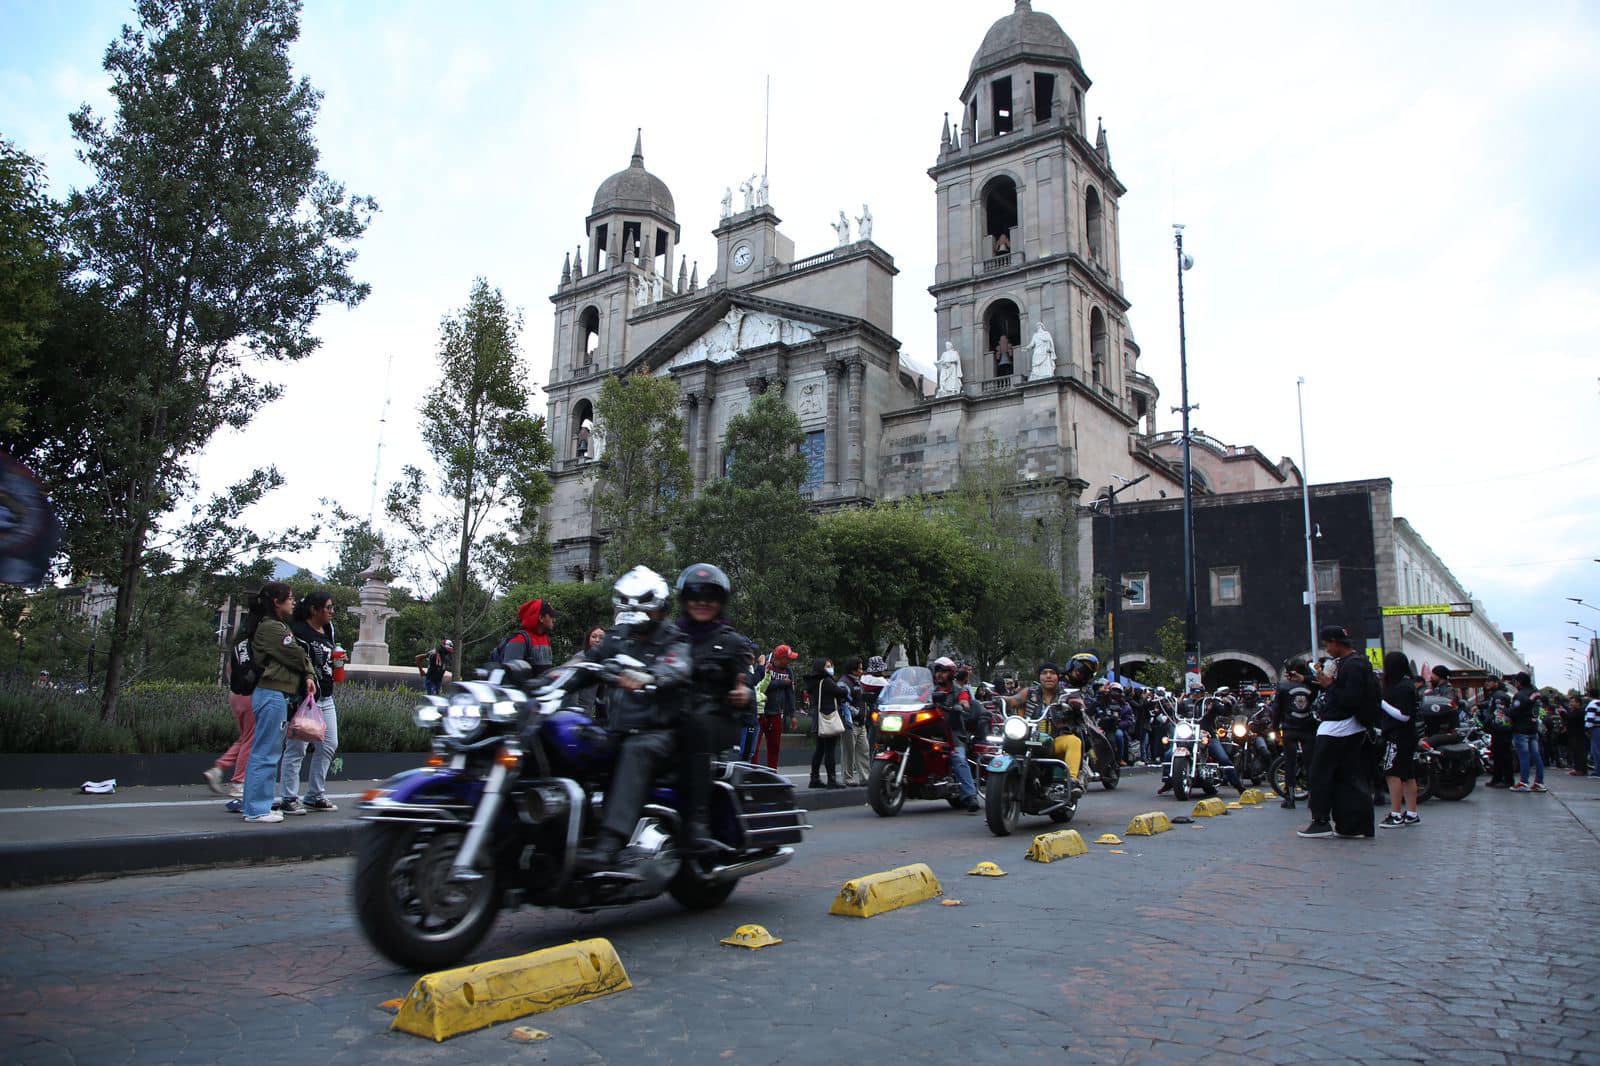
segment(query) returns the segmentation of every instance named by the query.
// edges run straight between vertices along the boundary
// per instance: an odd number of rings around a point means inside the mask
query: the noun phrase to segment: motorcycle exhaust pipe
[[[794,851],[792,847],[782,847],[774,854],[746,861],[713,867],[707,874],[710,880],[717,882],[728,882],[784,865],[792,858]]]

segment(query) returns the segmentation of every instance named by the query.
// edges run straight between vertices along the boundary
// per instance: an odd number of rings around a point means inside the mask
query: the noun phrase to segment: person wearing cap
[[[865,671],[859,679],[864,701],[863,714],[867,721],[869,745],[868,749],[869,761],[872,751],[872,745],[877,739],[877,714],[881,693],[886,688],[890,671],[883,656],[875,655],[869,658]]]
[[[1358,716],[1370,715],[1369,703],[1377,694],[1377,683],[1370,663],[1355,647],[1349,631],[1342,625],[1324,626],[1318,635],[1325,651],[1337,661],[1329,668],[1319,669],[1311,681],[1323,690],[1323,708],[1312,755],[1309,779],[1311,822],[1297,834],[1309,838],[1372,838],[1375,834],[1369,762],[1365,754],[1366,730]]]
[[[764,675],[758,684],[757,691],[760,701],[759,734],[751,761],[759,763],[763,742],[766,748],[766,765],[774,770],[778,766],[784,726],[796,715],[794,683],[791,667],[797,656],[787,644],[775,647],[768,662]]]
[[[548,671],[553,665],[553,653],[550,638],[557,616],[555,608],[545,600],[535,598],[521,604],[518,613],[519,629],[498,646],[493,655],[494,661],[504,663],[520,660],[525,661],[538,673]]]
[[[1273,703],[1272,724],[1280,733],[1284,764],[1285,798],[1280,805],[1283,809],[1294,809],[1296,805],[1296,786],[1302,761],[1309,765],[1311,748],[1318,724],[1313,709],[1313,695],[1307,681],[1311,671],[1304,661],[1294,660],[1286,665],[1283,678],[1276,686]]]
[[[454,642],[447,638],[442,638],[433,649],[419,657],[417,665],[420,674],[423,678],[425,693],[429,695],[439,695],[446,670],[446,661],[454,652]]]
[[[1538,737],[1541,697],[1532,684],[1530,674],[1519,672],[1512,676],[1517,687],[1507,712],[1510,721],[1513,745],[1517,755],[1520,771],[1519,782],[1509,790],[1516,793],[1545,793],[1544,774],[1545,768]],[[1530,788],[1529,774],[1530,765],[1536,769],[1536,776]]]

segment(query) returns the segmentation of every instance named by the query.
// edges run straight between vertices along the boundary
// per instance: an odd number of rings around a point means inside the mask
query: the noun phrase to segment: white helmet
[[[662,576],[645,566],[636,566],[617,580],[613,587],[613,606],[617,612],[615,620],[616,624],[634,626],[649,622],[648,612],[665,611],[668,604],[669,588]]]

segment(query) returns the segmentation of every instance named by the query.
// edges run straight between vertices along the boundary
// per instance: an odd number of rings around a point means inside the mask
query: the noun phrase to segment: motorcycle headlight
[[[1232,735],[1236,738],[1240,739],[1244,738],[1247,732],[1247,728],[1245,724],[1240,722],[1235,722],[1232,726]]]
[[[1195,726],[1191,723],[1185,722],[1181,722],[1175,727],[1174,734],[1175,738],[1179,740],[1192,740],[1195,736]]]
[[[420,704],[414,709],[413,716],[414,724],[422,728],[431,730],[443,719],[445,709],[448,705],[448,701],[438,696],[427,696],[424,703]]]
[[[902,731],[904,727],[904,717],[897,714],[885,714],[880,718],[879,725],[880,731],[886,733],[896,733]]]
[[[1026,739],[1031,731],[1027,722],[1020,717],[1011,716],[1006,719],[1003,728],[1003,735],[1006,739],[1016,741]]]
[[[454,695],[443,710],[442,724],[445,732],[456,739],[465,739],[471,736],[481,728],[486,718],[488,708],[469,693],[461,692]]]

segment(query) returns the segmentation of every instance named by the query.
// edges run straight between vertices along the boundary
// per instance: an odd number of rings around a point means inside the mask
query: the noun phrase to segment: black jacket
[[[1420,723],[1417,720],[1420,698],[1413,679],[1409,677],[1402,677],[1398,682],[1386,685],[1384,689],[1383,698],[1398,711],[1410,720],[1404,723],[1397,721],[1386,713],[1383,717],[1382,730],[1385,736],[1392,736],[1404,732],[1414,731]]]
[[[628,655],[644,663],[643,669],[653,676],[655,691],[629,691],[618,685],[609,686],[606,695],[607,725],[612,732],[629,732],[672,729],[682,716],[692,669],[689,646],[683,634],[670,622],[664,621],[648,633],[640,635],[630,627],[617,627],[610,631],[599,645],[584,654],[590,662],[603,662],[617,655]],[[592,680],[592,675],[579,674]]]
[[[1273,704],[1272,719],[1274,726],[1283,732],[1302,737],[1316,734],[1317,722],[1313,710],[1314,694],[1307,684],[1285,680],[1277,683]]]
[[[1357,650],[1337,660],[1334,683],[1325,690],[1326,697],[1322,718],[1328,721],[1339,721],[1355,718],[1368,697],[1369,686],[1373,677],[1372,666],[1365,656]]]
[[[304,621],[294,621],[291,625],[291,632],[306,651],[311,663],[311,671],[317,686],[317,700],[327,699],[333,695],[333,674],[332,657],[336,641],[331,623],[326,632],[319,632]]]
[[[748,659],[747,645],[744,637],[723,621],[706,627],[698,627],[681,619],[676,623],[688,640],[692,665],[688,708],[694,713],[736,717],[742,712],[730,704],[727,697],[746,674]]]
[[[848,701],[849,691],[842,681],[819,671],[814,671],[805,681],[806,691],[812,698],[812,711],[809,732],[813,735],[817,735],[818,724],[824,714],[830,712],[839,713],[840,709],[839,704]]]
[[[1507,711],[1511,721],[1511,729],[1513,733],[1529,735],[1538,733],[1538,711],[1540,704],[1539,692],[1531,686],[1517,690]]]
[[[787,719],[796,713],[795,679],[791,667],[776,668],[769,663],[766,669],[767,687],[765,691],[765,702],[762,708],[762,714],[782,716]]]

